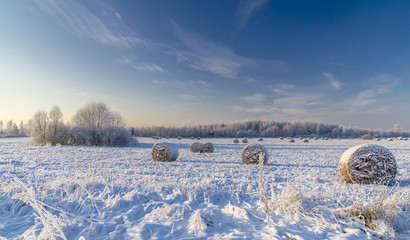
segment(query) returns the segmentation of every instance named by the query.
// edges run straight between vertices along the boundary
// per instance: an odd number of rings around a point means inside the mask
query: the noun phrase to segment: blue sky
[[[5,0],[0,5],[0,83],[2,91],[0,97],[0,119],[27,120],[39,109],[46,110],[58,104],[65,115],[65,121],[69,121],[76,110],[91,101],[103,101],[115,111],[119,111],[130,125],[148,125],[155,124],[176,125],[257,119],[286,120],[310,120],[368,128],[392,128],[397,123],[404,129],[410,129],[410,82],[408,78],[410,71],[410,4],[406,1],[267,1],[263,0],[243,1],[131,1],[92,1],[37,1]]]

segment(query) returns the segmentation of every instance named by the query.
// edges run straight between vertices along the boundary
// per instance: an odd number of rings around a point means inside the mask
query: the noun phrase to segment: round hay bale
[[[309,138],[308,140],[307,138],[302,141],[305,143],[309,143]]]
[[[193,142],[190,146],[189,150],[191,151],[189,152],[197,153],[201,152],[202,148],[202,144],[198,142]]]
[[[180,136],[177,137],[178,140],[182,140],[182,137]]]
[[[167,162],[174,161],[178,158],[179,152],[177,146],[173,144],[169,143],[157,143],[152,147],[151,154],[152,158],[154,161]]]
[[[243,138],[245,139],[242,139],[242,143],[248,143],[248,139],[247,138]]]
[[[233,141],[233,143],[239,143],[239,141],[236,137]]]
[[[263,141],[263,138],[259,138],[258,141]]]
[[[201,140],[201,138],[199,137],[197,137],[196,140]]]
[[[214,151],[214,145],[212,144],[213,143],[207,142],[203,144],[200,152],[203,153],[213,153]]]
[[[268,155],[266,149],[262,146],[258,144],[247,144],[242,151],[241,160],[242,158],[242,164],[259,164],[260,160],[260,158],[261,156],[263,160],[263,164],[266,164],[268,157]]]
[[[292,137],[290,140],[289,138],[289,143],[294,143],[295,141]]]
[[[284,138],[282,137],[280,137],[280,140],[284,140]]]
[[[166,135],[165,139],[169,139],[171,137],[167,136]]]
[[[350,148],[344,152],[340,159],[338,167],[341,173],[346,180],[352,183],[358,183],[369,184],[374,183],[387,184],[395,178],[397,171],[397,163],[392,153],[388,149],[378,145],[368,144],[363,145],[358,145]]]
[[[195,140],[195,139],[192,135],[190,138],[191,140]]]

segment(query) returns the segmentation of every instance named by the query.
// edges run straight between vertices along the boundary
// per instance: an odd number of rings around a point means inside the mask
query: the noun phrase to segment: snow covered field
[[[410,239],[410,173],[409,169],[410,141],[320,140],[304,143],[298,139],[293,143],[277,139],[265,139],[262,143],[253,138],[248,142],[262,144],[269,151],[269,160],[265,167],[241,165],[240,151],[246,144],[234,144],[231,139],[202,139],[202,143],[210,141],[215,145],[215,152],[210,154],[192,153],[188,151],[191,140],[165,140],[179,145],[179,156],[176,162],[152,162],[150,154],[151,148],[157,140],[138,137],[139,145],[125,148],[64,146],[60,147],[34,147],[29,138],[0,139],[0,239],[30,239],[37,238],[78,239],[376,239],[383,238]],[[348,147],[364,143],[378,144],[389,148],[395,156],[399,167],[395,181],[389,186],[347,184],[343,181],[337,167],[341,155]]]

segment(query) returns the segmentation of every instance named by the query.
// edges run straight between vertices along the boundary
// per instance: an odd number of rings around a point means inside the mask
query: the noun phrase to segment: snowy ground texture
[[[173,162],[155,162],[151,160],[151,148],[158,140],[139,138],[140,145],[125,148],[60,146],[54,147],[34,147],[29,138],[0,139],[0,239],[207,239],[410,239],[410,173],[409,169],[410,141],[320,140],[304,143],[298,139],[293,143],[277,139],[266,139],[262,142],[250,138],[249,143],[258,143],[264,146],[270,154],[267,165],[262,168],[256,165],[242,165],[240,154],[245,144],[234,144],[232,139],[201,139],[201,143],[212,142],[216,148],[214,153],[189,153],[189,145],[194,141],[187,139],[180,140],[174,139],[165,140],[179,145],[179,158]],[[379,144],[389,149],[395,155],[399,169],[395,180],[390,186],[349,184],[343,181],[337,168],[339,160],[344,151],[352,146],[366,143]]]

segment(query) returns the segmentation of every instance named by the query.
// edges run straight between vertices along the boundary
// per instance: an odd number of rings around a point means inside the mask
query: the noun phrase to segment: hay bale
[[[363,145],[358,145],[350,148],[344,152],[339,161],[339,169],[344,178],[351,183],[360,183],[369,184],[374,183],[387,184],[395,178],[397,171],[397,163],[392,153],[388,149],[378,145],[368,144]]]
[[[191,140],[195,140],[195,139],[192,135],[190,138]]]
[[[182,140],[182,137],[180,136],[177,137],[178,140]]]
[[[190,146],[189,150],[191,151],[189,152],[197,153],[201,152],[202,148],[202,144],[198,142],[193,142]]]
[[[236,137],[233,141],[233,143],[239,143],[239,141]]]
[[[309,143],[309,138],[308,140],[307,138],[302,141],[305,143]]]
[[[242,158],[242,164],[257,164],[260,162],[260,158],[261,156],[263,160],[263,164],[266,164],[268,157],[268,155],[266,149],[262,146],[258,144],[247,144],[242,151],[241,160]]]
[[[178,158],[179,152],[177,146],[173,144],[169,143],[157,143],[152,147],[151,154],[152,158],[154,161],[167,162],[174,161]]]
[[[289,138],[289,143],[294,143],[295,141],[292,137],[290,140]]]
[[[242,143],[248,143],[248,139],[247,138],[243,138],[245,139],[242,139]]]
[[[259,138],[258,141],[263,141],[263,138]]]
[[[166,135],[165,139],[169,139],[171,137],[167,136]]]
[[[203,153],[213,153],[214,151],[214,145],[212,144],[213,143],[207,142],[203,144],[200,152]]]

